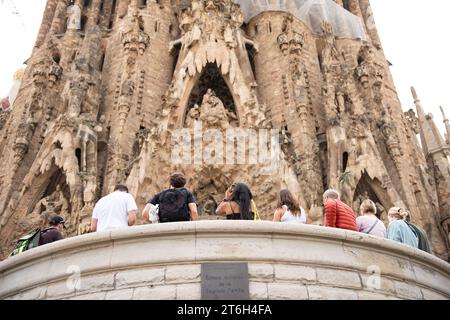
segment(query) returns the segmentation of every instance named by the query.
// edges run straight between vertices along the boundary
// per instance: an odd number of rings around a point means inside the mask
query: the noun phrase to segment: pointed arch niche
[[[381,218],[387,218],[386,214],[389,209],[393,206],[393,202],[387,191],[382,186],[381,182],[376,178],[372,179],[365,170],[356,186],[353,198],[352,206],[355,212],[359,214],[359,206],[362,201],[368,198],[374,202],[377,206],[377,214],[381,220]],[[383,212],[379,212],[382,207],[384,210]]]
[[[226,110],[233,113],[237,116],[238,114],[235,100],[231,91],[226,81],[215,63],[208,63],[203,70],[200,76],[191,90],[183,116],[183,124],[185,124],[188,113],[195,105],[201,106],[205,94],[207,93],[208,89],[212,89],[225,106]]]

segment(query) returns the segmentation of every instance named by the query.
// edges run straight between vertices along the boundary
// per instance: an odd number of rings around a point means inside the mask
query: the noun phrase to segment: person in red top
[[[323,201],[325,209],[325,226],[333,228],[345,229],[354,231],[358,231],[356,220],[356,216],[352,209],[347,205],[341,201],[339,193],[335,190],[330,189],[325,192],[323,196]]]

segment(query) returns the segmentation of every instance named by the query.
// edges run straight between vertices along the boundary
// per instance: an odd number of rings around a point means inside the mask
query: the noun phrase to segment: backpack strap
[[[366,232],[363,233],[367,234],[371,234],[369,233],[373,230],[380,220],[377,218],[375,222],[370,229]]]

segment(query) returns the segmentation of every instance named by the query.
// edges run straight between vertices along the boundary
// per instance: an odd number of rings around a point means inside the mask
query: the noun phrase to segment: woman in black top
[[[253,220],[255,214],[251,210],[251,201],[253,198],[252,194],[248,186],[242,183],[237,184],[233,185],[227,190],[225,195],[226,197],[220,204],[216,210],[216,214],[226,216],[227,220]]]

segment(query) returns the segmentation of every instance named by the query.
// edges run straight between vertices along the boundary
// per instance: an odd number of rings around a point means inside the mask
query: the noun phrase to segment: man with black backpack
[[[160,223],[190,221],[194,221],[198,220],[197,206],[193,194],[185,188],[186,180],[182,173],[175,173],[170,176],[170,188],[157,194],[151,199],[149,201],[143,211],[143,216],[145,220],[149,221],[149,211],[158,205],[158,215]]]

